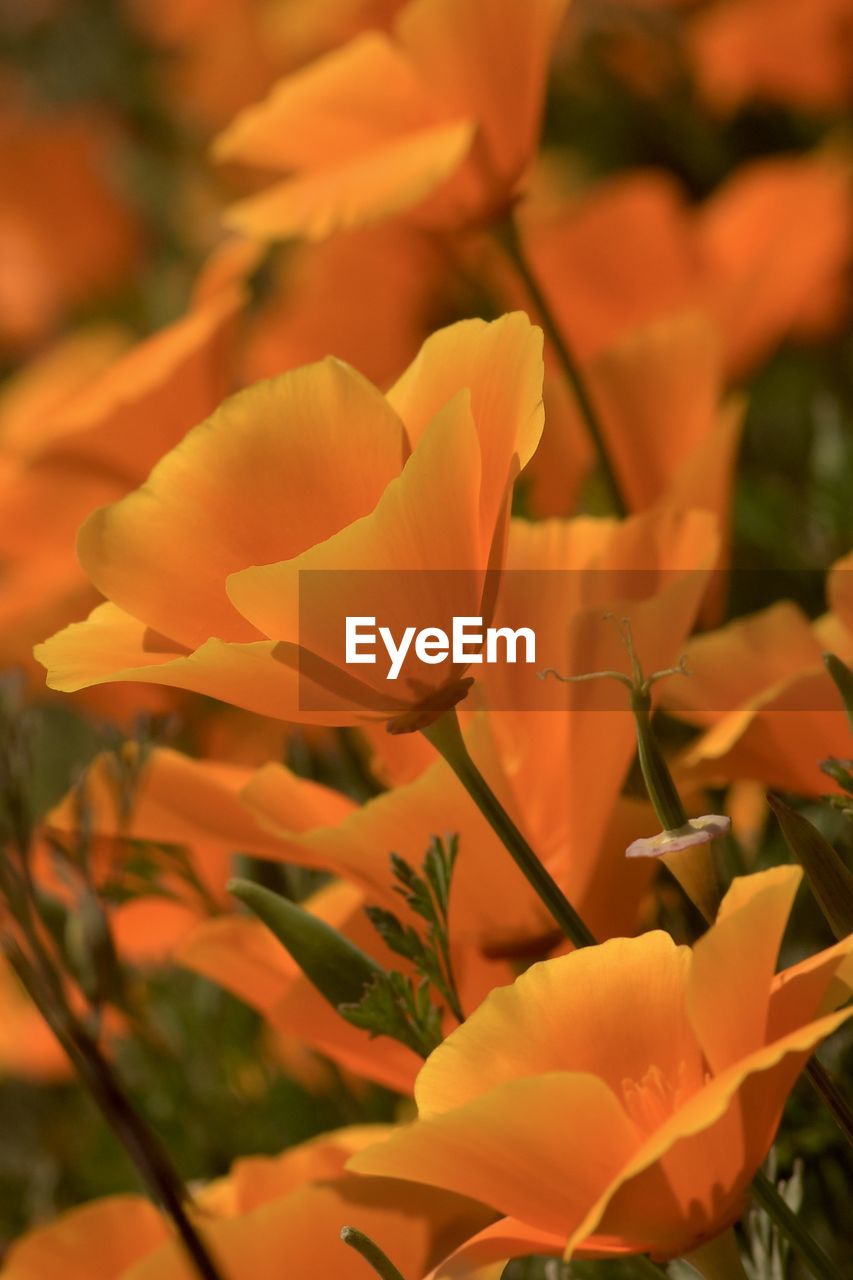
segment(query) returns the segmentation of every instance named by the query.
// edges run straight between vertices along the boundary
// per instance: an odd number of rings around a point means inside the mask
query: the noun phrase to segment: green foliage
[[[459,1022],[464,1018],[454,978],[448,938],[448,913],[451,878],[458,851],[458,837],[452,836],[446,842],[434,836],[428,848],[419,874],[399,855],[391,854],[391,864],[396,888],[413,914],[426,923],[425,938],[411,925],[404,925],[395,914],[383,908],[368,906],[366,911],[372,924],[391,952],[407,960],[415,970],[416,978],[396,972],[385,973],[375,978],[362,999],[357,1004],[340,1006],[339,1011],[349,1021],[375,1035],[385,1035],[398,1040],[425,1058],[441,1041],[443,1010],[432,1002],[433,990],[441,997]]]

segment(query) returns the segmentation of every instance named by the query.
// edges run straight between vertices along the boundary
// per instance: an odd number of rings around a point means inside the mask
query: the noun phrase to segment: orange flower
[[[0,615],[0,657],[5,664],[31,664],[32,645],[56,627],[65,624],[98,600],[77,563],[74,547],[75,530],[95,508],[119,497],[141,481],[158,457],[216,405],[231,386],[231,356],[241,292],[225,287],[181,320],[131,348],[124,333],[111,329],[94,329],[73,335],[23,369],[6,387],[0,404]]]
[[[54,331],[70,310],[120,285],[137,263],[138,233],[132,214],[106,176],[115,163],[117,139],[102,119],[85,111],[37,115],[3,104],[0,108],[0,172],[2,179],[0,214],[0,349],[25,350]]]
[[[533,966],[510,987],[498,990],[430,1056],[415,1084],[420,1119],[350,1160],[350,1169],[459,1190],[508,1216],[469,1246],[479,1262],[535,1251],[569,1257],[630,1251],[665,1258],[689,1252],[727,1228],[741,1214],[750,1180],[770,1147],[788,1093],[815,1046],[851,1015],[852,1009],[831,1013],[850,990],[852,938],[774,976],[779,945],[801,876],[799,868],[783,867],[734,881],[716,923],[691,951],[657,930],[635,939],[617,939]]]
[[[579,358],[589,359],[653,318],[691,309],[705,311],[715,323],[723,343],[723,364],[727,374],[739,376],[752,367],[791,331],[824,332],[837,323],[845,305],[843,276],[849,262],[853,228],[850,197],[850,165],[845,155],[821,154],[775,157],[743,165],[704,203],[693,209],[671,177],[645,170],[616,177],[573,203],[558,217],[525,217],[522,227],[528,255],[554,312]],[[802,237],[802,225],[813,227],[813,235]]]
[[[368,1125],[336,1131],[293,1148],[276,1157],[249,1157],[236,1161],[228,1175],[200,1190],[196,1197],[196,1226],[226,1274],[236,1277],[251,1274],[254,1280],[279,1280],[284,1272],[298,1280],[310,1280],[318,1274],[361,1280],[365,1263],[339,1239],[342,1225],[355,1225],[376,1239],[407,1275],[422,1276],[442,1250],[484,1221],[482,1210],[460,1197],[386,1181],[372,1186],[343,1172],[347,1157],[388,1132],[382,1125]],[[61,1275],[65,1280],[192,1280],[196,1273],[155,1208],[141,1196],[123,1195],[101,1199],[67,1212],[52,1223],[31,1232],[13,1244],[3,1263],[3,1280],[45,1280],[46,1275]]]
[[[584,371],[587,384],[596,404],[609,456],[630,510],[641,512],[663,498],[677,507],[709,511],[716,515],[721,529],[727,529],[734,464],[743,416],[739,401],[722,402],[723,382],[719,333],[709,319],[697,310],[664,317],[641,326],[588,362]],[[548,417],[542,443],[527,473],[534,508],[539,515],[565,514],[591,459],[577,456],[572,444],[584,427],[573,402],[555,422]]]
[[[281,73],[309,61],[366,28],[387,27],[403,0],[326,0],[321,4],[270,4],[262,0],[126,0],[132,18],[147,38],[169,52],[163,74],[164,88],[176,113],[190,115],[208,130],[224,127],[236,112],[264,93]]]
[[[405,212],[430,225],[455,225],[492,216],[506,207],[518,193],[536,145],[549,54],[565,7],[565,0],[529,0],[522,6],[493,0],[413,0],[397,16],[391,37],[372,31],[279,83],[265,102],[242,113],[217,141],[216,156],[289,176],[267,192],[240,202],[229,211],[228,222],[261,240],[300,235],[315,239]]]
[[[292,248],[274,276],[271,294],[250,319],[245,366],[248,383],[321,358],[331,351],[351,364],[378,386],[390,385],[415,356],[430,330],[430,317],[476,314],[476,307],[463,308],[464,287],[455,268],[429,240],[410,227],[400,223],[343,233],[319,244],[301,244]]]
[[[849,664],[853,659],[853,554],[838,562],[830,572],[826,589],[833,609],[812,624],[795,604],[783,601],[753,615],[735,620],[718,631],[695,637],[686,648],[691,679],[665,686],[660,696],[667,709],[707,728],[681,759],[680,767],[686,778],[722,781],[753,779],[766,785],[813,795],[825,792],[829,783],[817,764],[829,756],[847,757],[850,752],[850,735],[840,698],[822,663],[823,652],[832,651]]]
[[[847,108],[853,63],[853,27],[849,0],[723,0],[704,9],[688,28],[688,48],[701,88],[709,101],[723,112],[733,111],[750,98],[821,112]]]
[[[263,714],[337,724],[406,713],[431,697],[464,697],[465,685],[430,666],[426,688],[391,693],[381,663],[362,682],[343,671],[345,615],[365,613],[364,570],[384,571],[395,591],[381,590],[380,574],[366,575],[394,634],[428,615],[432,626],[454,614],[482,615],[488,570],[500,565],[510,484],[534,451],[541,432],[541,334],[516,313],[489,324],[469,320],[435,333],[385,398],[350,367],[332,358],[251,388],[229,400],[158,464],[144,487],[89,519],[78,538],[81,562],[110,602],[39,648],[38,656],[50,669],[50,686],[68,691],[103,682],[130,679],[193,689]],[[299,578],[309,570],[335,573],[333,589],[315,591],[311,611],[299,610]]]

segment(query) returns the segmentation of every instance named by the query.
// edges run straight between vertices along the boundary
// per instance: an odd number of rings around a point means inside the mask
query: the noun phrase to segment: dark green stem
[[[688,816],[680,797],[650,721],[651,698],[647,688],[632,689],[631,707],[635,722],[639,762],[649,798],[664,831],[676,831],[687,825]]]
[[[754,1197],[775,1224],[803,1265],[816,1280],[841,1280],[841,1276],[830,1259],[803,1227],[798,1218],[763,1172],[759,1171],[752,1182],[751,1189]]]
[[[817,1058],[813,1057],[806,1066],[806,1076],[829,1110],[848,1142],[853,1146],[853,1116],[848,1099],[839,1088],[831,1074],[823,1066]]]
[[[344,1226],[341,1231],[341,1239],[360,1254],[382,1280],[404,1280],[403,1276],[377,1244],[362,1232],[350,1226]]]
[[[57,1038],[115,1134],[121,1142],[140,1174],[151,1195],[171,1219],[183,1246],[201,1280],[226,1280],[215,1264],[186,1211],[187,1193],[168,1156],[126,1096],[109,1062],[102,1054],[97,1044],[65,1005],[57,1002],[54,991],[43,986],[14,940],[7,939],[5,948],[8,960],[36,1006]]]
[[[534,305],[544,332],[570,385],[597,456],[600,468],[606,480],[614,512],[621,517],[629,511],[608,453],[599,416],[580,368],[579,362],[572,352],[567,339],[560,327],[546,298],[528,263],[514,219],[510,216],[497,232],[497,237],[521,277]]]
[[[493,792],[470,755],[464,742],[455,709],[445,712],[422,732],[452,769],[517,865],[569,940],[578,948],[595,944],[596,939],[538,857]]]

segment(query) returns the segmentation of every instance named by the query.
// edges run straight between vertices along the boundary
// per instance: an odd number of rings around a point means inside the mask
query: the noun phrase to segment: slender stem
[[[135,1109],[123,1090],[109,1062],[102,1054],[97,1044],[65,1005],[57,1005],[53,991],[45,990],[15,941],[8,939],[5,948],[10,964],[69,1057],[82,1081],[89,1090],[105,1118],[132,1160],[151,1194],[171,1219],[187,1253],[201,1280],[224,1280],[223,1274],[215,1264],[190,1219],[185,1208],[187,1193],[167,1154]]]
[[[801,1262],[816,1280],[841,1280],[840,1274],[823,1250],[804,1228],[798,1218],[763,1172],[759,1171],[753,1180],[751,1187],[754,1198],[768,1214]]]
[[[360,1254],[382,1280],[404,1280],[403,1276],[386,1255],[372,1239],[354,1227],[346,1226],[341,1229],[341,1239]]]
[[[544,332],[571,387],[609,489],[614,512],[623,517],[628,509],[616,474],[608,453],[598,411],[594,404],[577,360],[564,333],[561,329],[545,296],[528,263],[514,219],[510,216],[497,232],[497,238],[521,277],[537,311]]]
[[[848,1100],[832,1076],[817,1058],[813,1057],[806,1066],[806,1074],[813,1087],[823,1100],[848,1142],[853,1143],[853,1113]]]
[[[471,757],[463,740],[456,712],[453,707],[421,732],[445,760],[454,772],[564,933],[578,948],[595,944],[596,939],[496,797]]]

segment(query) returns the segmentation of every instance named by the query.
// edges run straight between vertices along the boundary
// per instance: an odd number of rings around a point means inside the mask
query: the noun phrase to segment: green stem
[[[382,1280],[404,1280],[403,1276],[377,1244],[366,1235],[357,1229],[350,1226],[344,1226],[341,1231],[341,1239],[360,1254]]]
[[[751,1188],[754,1197],[767,1213],[810,1274],[817,1280],[841,1280],[840,1274],[824,1251],[803,1227],[797,1216],[786,1203],[772,1183],[760,1170],[755,1176]]]
[[[421,731],[450,766],[517,865],[567,937],[579,948],[595,944],[596,939],[540,860],[491,789],[468,752],[462,736],[456,712],[454,707]]]
[[[649,797],[664,831],[676,831],[687,825],[688,816],[650,722],[651,697],[646,687],[632,690],[631,707],[635,722],[639,763]]]
[[[497,238],[521,277],[535,307],[544,332],[573,391],[577,404],[607,483],[614,512],[620,516],[627,515],[628,508],[607,449],[599,415],[591,397],[578,361],[556,319],[551,308],[528,263],[514,219],[510,216],[497,232]]]
[[[813,1057],[806,1066],[806,1074],[810,1082],[826,1105],[848,1142],[853,1146],[853,1116],[848,1099],[839,1088],[831,1074],[824,1067],[817,1058]]]
[[[152,1196],[171,1219],[183,1246],[201,1280],[224,1280],[223,1274],[216,1265],[186,1211],[187,1193],[165,1150],[150,1131],[125,1094],[112,1067],[88,1032],[80,1025],[65,1003],[58,1003],[52,990],[45,989],[14,940],[7,939],[5,945],[7,959],[44,1019],[57,1038],[115,1134],[132,1160]]]

